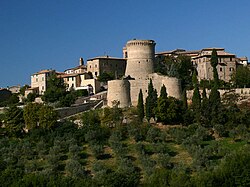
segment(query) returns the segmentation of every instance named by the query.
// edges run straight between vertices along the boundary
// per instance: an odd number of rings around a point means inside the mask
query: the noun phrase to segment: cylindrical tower
[[[108,81],[108,88],[107,99],[108,103],[106,104],[110,107],[111,107],[115,106],[113,105],[119,103],[118,106],[118,107],[122,108],[126,107],[130,107],[131,105],[130,88],[130,82],[127,80],[111,80],[113,81]]]
[[[168,96],[170,96],[174,97],[178,99],[181,99],[181,84],[180,80],[174,77],[166,77],[166,78],[162,80],[162,84],[164,84],[165,85],[167,90]]]
[[[137,79],[147,79],[147,75],[154,72],[154,68],[155,46],[156,43],[152,40],[131,40],[126,43],[127,54],[127,65],[125,75]]]

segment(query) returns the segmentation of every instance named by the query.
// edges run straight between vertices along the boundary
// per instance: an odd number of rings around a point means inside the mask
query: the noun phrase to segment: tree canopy
[[[158,57],[158,61],[155,68],[156,72],[160,73],[164,75],[167,75],[171,77],[176,77],[180,79],[181,81],[181,85],[182,89],[192,87],[192,72],[194,71],[194,67],[191,61],[191,58],[187,56],[181,55],[180,55],[177,57],[171,56],[167,56],[162,59]]]
[[[56,73],[54,73],[49,77],[47,85],[47,89],[42,97],[42,99],[46,102],[54,102],[59,101],[60,98],[64,96],[65,96],[66,92],[66,87],[62,79],[58,77],[57,77]]]
[[[139,118],[142,122],[143,119],[145,114],[144,111],[144,107],[143,94],[141,88],[138,96],[138,103],[137,107]]]
[[[247,87],[245,88],[250,88],[250,69],[248,67],[240,66],[239,66],[233,74],[232,76],[232,80],[236,87],[242,88]]]

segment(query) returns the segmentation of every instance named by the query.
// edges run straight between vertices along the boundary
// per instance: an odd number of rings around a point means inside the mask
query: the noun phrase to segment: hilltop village
[[[42,70],[31,75],[31,85],[20,88],[16,87],[1,90],[0,103],[6,108],[1,108],[0,121],[0,186],[111,186],[115,187],[130,186],[157,186],[161,187],[192,186],[196,187],[207,186],[250,186],[250,99],[250,71],[247,57],[240,58],[233,54],[227,52],[222,48],[206,48],[195,51],[188,51],[181,49],[155,53],[156,42],[152,40],[129,40],[123,49],[123,58],[117,58],[106,56],[89,59],[85,63],[80,57],[78,66],[59,72],[55,70]]]
[[[119,58],[107,56],[102,56],[88,59],[84,65],[83,58],[80,58],[78,66],[67,69],[63,72],[59,72],[51,69],[42,70],[31,75],[31,86],[26,88],[24,96],[26,97],[31,93],[36,94],[36,102],[42,102],[39,96],[42,96],[48,88],[48,81],[52,74],[56,74],[58,78],[60,78],[66,86],[67,91],[74,90],[86,90],[89,96],[107,90],[107,93],[102,94],[102,98],[105,99],[108,106],[112,106],[112,101],[119,101],[119,107],[126,107],[137,104],[138,95],[141,88],[145,99],[147,95],[147,89],[150,78],[159,94],[162,85],[166,86],[168,94],[178,99],[180,99],[182,91],[181,82],[175,76],[165,75],[155,71],[155,67],[167,57],[176,58],[180,56],[185,56],[190,58],[194,68],[196,68],[198,81],[207,80],[213,80],[213,74],[212,67],[210,64],[211,53],[213,48],[206,48],[199,50],[191,51],[180,49],[155,53],[155,41],[151,40],[129,40],[122,50],[123,52],[123,58]],[[238,67],[249,65],[247,57],[238,57],[234,54],[226,52],[224,48],[216,48],[219,63],[217,68],[219,79],[225,82],[230,82],[232,78],[232,74],[236,71]],[[18,87],[9,87],[8,90],[14,93],[18,93],[20,86]],[[2,89],[2,92],[6,92],[6,89]],[[104,81],[100,78],[104,77]]]

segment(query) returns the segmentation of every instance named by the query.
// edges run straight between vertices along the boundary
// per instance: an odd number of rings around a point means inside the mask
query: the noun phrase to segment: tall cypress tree
[[[195,118],[196,122],[199,122],[200,121],[201,103],[201,97],[199,91],[198,82],[196,70],[195,72],[194,70],[192,78],[194,89],[192,100],[192,108],[195,114]]]
[[[167,99],[167,93],[165,85],[163,84],[162,88],[161,86],[160,97],[166,99]]]
[[[219,82],[218,74],[217,70],[218,60],[217,53],[215,49],[212,50],[211,61],[211,65],[213,68],[213,72],[214,84],[211,90],[209,97],[209,102],[210,112],[212,119],[212,123],[218,123],[218,117],[219,109],[221,105],[220,94],[218,90]]]
[[[157,104],[157,92],[154,88],[153,86],[152,79],[150,79],[150,82],[148,86],[148,95],[146,99],[145,107],[146,111],[146,117],[149,121],[151,117],[154,117],[154,111],[153,111],[155,107]]]
[[[144,110],[143,95],[141,88],[139,94],[138,99],[138,103],[137,107],[139,118],[142,122],[143,119],[145,114],[144,115]]]
[[[213,49],[212,51],[211,58],[210,62],[213,69],[213,77],[215,86],[219,87],[217,86],[219,86],[219,81],[217,69],[218,61],[217,53],[216,49]]]
[[[157,100],[157,104],[154,111],[158,121],[160,121],[166,123],[168,122],[168,118],[167,114],[169,102],[168,99],[165,85],[164,85],[161,87],[160,96]]]
[[[201,109],[202,119],[202,123],[205,127],[209,127],[210,126],[210,122],[211,118],[210,120],[211,117],[210,116],[209,101],[207,97],[206,90],[205,86],[203,86],[202,98]]]
[[[182,95],[183,109],[184,111],[188,109],[187,98],[186,89],[184,88]]]
[[[204,87],[203,86],[202,99],[202,105],[201,103],[202,108],[203,108],[207,107],[208,103],[208,100],[206,92],[206,88]]]

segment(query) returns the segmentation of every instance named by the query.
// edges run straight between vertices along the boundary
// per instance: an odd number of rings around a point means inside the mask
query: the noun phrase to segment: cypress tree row
[[[144,115],[144,110],[143,95],[141,88],[139,94],[138,99],[138,103],[137,107],[139,118],[142,122],[143,119],[145,114]]]

